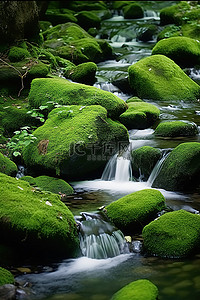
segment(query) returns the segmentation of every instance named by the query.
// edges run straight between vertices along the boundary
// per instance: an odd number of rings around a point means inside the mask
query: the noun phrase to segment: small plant
[[[51,109],[54,108],[61,107],[63,106],[58,104],[58,103],[51,101],[49,101],[46,103],[51,105],[41,105],[39,108],[34,108],[28,111],[27,114],[30,114],[31,116],[32,117],[39,120],[43,123],[44,123],[46,118],[47,112],[48,111],[50,110],[50,106],[52,107]]]
[[[20,130],[14,132],[14,134],[15,134],[7,144],[7,148],[10,154],[16,157],[21,155],[23,148],[34,142],[37,138],[31,133],[31,130],[29,126],[24,126],[26,127],[21,127]]]

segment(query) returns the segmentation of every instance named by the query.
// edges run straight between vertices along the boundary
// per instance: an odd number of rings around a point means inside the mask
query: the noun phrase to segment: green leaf
[[[13,156],[18,157],[16,156],[21,156],[21,153],[17,151],[15,151],[14,153],[13,151]]]
[[[48,106],[44,105],[43,107],[43,105],[38,108],[41,110],[43,110],[48,108]]]
[[[45,122],[45,119],[44,118],[40,118],[41,123],[42,122]]]
[[[18,135],[18,134],[22,133],[19,131],[15,131],[14,134]]]

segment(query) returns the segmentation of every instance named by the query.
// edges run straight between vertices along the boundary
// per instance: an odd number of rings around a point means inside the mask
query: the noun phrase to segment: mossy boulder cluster
[[[144,129],[149,127],[153,125],[155,121],[159,118],[160,112],[160,111],[155,105],[141,101],[138,101],[134,99],[128,101],[127,106],[128,104],[128,108],[124,113],[120,115],[120,122],[125,125],[128,129]]]
[[[162,154],[160,149],[155,148],[148,146],[143,146],[139,148],[134,150],[131,152],[132,160],[132,167],[134,176],[138,177],[141,176],[146,180],[148,179],[154,167],[160,158],[161,158]]]
[[[144,16],[144,12],[142,8],[139,4],[135,3],[131,3],[128,5],[123,6],[122,11],[123,9],[124,18],[127,19],[133,19],[142,18]]]
[[[31,176],[24,176],[21,178],[19,179],[26,181],[31,185],[38,187],[43,191],[49,191],[56,194],[68,195],[73,194],[74,191],[72,187],[65,181],[61,179],[43,175],[35,178],[34,178]]]
[[[96,39],[90,35],[82,28],[78,25],[74,23],[70,23],[61,24],[54,26],[56,27],[51,28],[44,32],[45,41],[43,46],[48,49],[53,54],[69,60],[77,64],[90,61],[94,62],[98,62],[112,57],[112,49],[106,41]]]
[[[129,78],[130,84],[133,90],[141,99],[147,99],[167,101],[172,100],[182,101],[187,101],[191,102],[197,100],[200,96],[200,87],[182,71],[182,69],[169,58],[163,55],[152,55],[154,56],[147,57],[130,66],[128,70],[129,74]]]
[[[0,200],[1,204],[0,219],[1,239],[0,244],[8,246],[27,255],[41,256],[45,257],[47,252],[49,256],[72,255],[77,251],[79,244],[75,221],[73,215],[61,200],[59,196],[52,193],[38,191],[31,187],[27,182],[10,177],[4,174],[0,173],[1,195]]]
[[[0,286],[7,284],[14,284],[14,277],[11,272],[1,267],[0,268]]]
[[[167,122],[162,122],[157,126],[155,130],[155,134],[156,136],[167,137],[171,137],[190,136],[194,136],[198,134],[198,128],[196,124],[192,122],[186,121],[165,121]]]
[[[91,87],[86,85],[73,83],[69,81],[59,78],[48,78],[46,79],[36,79],[32,81],[31,87],[29,95],[29,102],[32,107],[37,108],[41,105],[46,105],[47,102],[52,101],[59,104],[64,105],[81,105],[85,106],[92,105],[100,105],[106,108],[108,112],[108,116],[114,118],[118,118],[119,115],[125,111],[127,107],[124,101],[119,98],[113,94],[109,92],[101,90],[95,87]]]
[[[192,190],[200,184],[200,143],[196,142],[189,142],[187,143],[183,143],[176,147],[169,155],[164,162],[160,172],[153,184],[153,187],[163,188],[167,190],[178,191],[187,191]]]
[[[99,105],[83,106],[74,105],[53,109],[49,115],[47,120],[44,125],[35,130],[33,134],[37,139],[35,142],[24,148],[23,155],[26,165],[34,169],[43,170],[70,178],[80,179],[105,166],[106,161],[110,158],[109,153],[103,150],[107,144],[111,143],[114,147],[113,151],[117,151],[119,142],[128,143],[128,134],[127,130],[123,125],[108,118],[106,109]]]
[[[131,300],[129,299],[138,300],[154,300],[158,299],[158,288],[150,281],[146,279],[142,279],[131,282],[127,285],[114,294],[111,300]]]
[[[142,234],[144,239],[144,248],[150,255],[154,255],[164,257],[173,258],[177,258],[189,256],[189,254],[194,253],[198,249],[200,249],[200,216],[187,212],[183,210],[178,211],[170,212],[163,215],[156,220],[152,221],[151,223],[144,227]]]
[[[197,40],[192,39],[187,37],[170,37],[172,38],[163,39],[158,42],[154,47],[152,50],[152,55],[159,54],[164,55],[168,57],[174,61],[177,64],[182,67],[191,67],[200,64],[200,42]]]
[[[138,191],[123,197],[116,201],[109,204],[106,208],[108,218],[113,222],[115,226],[124,232],[128,234],[136,232],[140,232],[143,227],[156,217],[158,212],[159,212],[165,208],[165,199],[163,195],[158,190],[150,189],[143,189],[145,190]]]

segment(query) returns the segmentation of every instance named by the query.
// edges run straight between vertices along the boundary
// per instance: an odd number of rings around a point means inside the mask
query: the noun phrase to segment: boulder
[[[185,13],[191,8],[189,2],[185,1],[180,1],[178,4],[172,5],[168,7],[161,9],[160,14],[160,21],[161,25],[173,24],[180,25],[183,23],[183,18]]]
[[[163,55],[154,55],[142,59],[128,68],[130,84],[132,88],[140,98],[144,99],[148,99],[166,101],[176,100],[179,101],[187,101],[191,102],[197,100],[200,96],[200,86],[196,83],[185,74],[180,67],[169,58]]]
[[[8,55],[9,60],[12,62],[16,62],[21,61],[28,57],[30,58],[31,55],[30,54],[28,50],[20,47],[19,47],[14,46],[10,48]]]
[[[124,125],[129,129],[144,129],[149,127],[154,124],[154,122],[158,119],[160,114],[160,110],[154,105],[149,103],[143,102],[137,101],[139,102],[134,101],[136,102],[129,102],[128,104],[128,108],[124,113],[120,115],[120,122]]]
[[[200,42],[191,38],[187,37],[171,37],[169,38],[160,40],[154,47],[152,50],[152,55],[159,54],[164,55],[168,57],[174,61],[177,64],[182,67],[192,67],[196,65],[200,64]]]
[[[1,267],[0,268],[0,286],[7,284],[13,284],[14,282],[14,277],[11,272]]]
[[[163,164],[160,172],[153,184],[153,187],[163,188],[164,189],[174,191],[191,191],[200,184],[200,180],[199,174],[200,176],[200,143],[196,142],[186,142],[188,143],[183,143],[176,147],[167,157]]]
[[[33,133],[37,139],[23,150],[23,157],[25,162],[28,167],[45,172],[48,174],[57,174],[72,179],[80,179],[87,178],[96,172],[100,172],[105,165],[107,160],[117,151],[120,143],[128,144],[128,134],[127,130],[123,125],[108,118],[106,109],[98,105],[82,106],[73,105],[71,106],[65,106],[52,110],[43,126],[36,129]]]
[[[7,157],[5,156],[0,152],[0,172],[11,176],[15,176],[17,172],[18,168],[17,168],[16,164]]]
[[[88,63],[83,63],[78,65],[73,68],[71,68],[68,70],[65,69],[64,75],[66,78],[70,78],[72,81],[89,85],[93,85],[95,82],[95,77],[97,69],[97,65],[95,63],[91,62],[86,62]]]
[[[155,132],[155,136],[170,137],[191,136],[194,136],[198,134],[198,128],[196,124],[192,122],[186,121],[166,121],[161,123],[156,127]]]
[[[77,23],[77,19],[74,15],[74,11],[67,9],[61,9],[57,8],[57,9],[50,8],[49,10],[48,8],[45,14],[45,20],[52,23],[50,24],[54,25],[53,26],[64,23],[71,22]]]
[[[142,233],[144,241],[143,245],[145,250],[148,254],[163,257],[174,258],[178,258],[185,257],[189,255],[200,247],[200,216],[182,210],[166,213],[146,226],[144,228]]]
[[[141,280],[137,280],[130,283],[121,289],[112,296],[111,300],[154,300],[158,299],[158,290],[156,286],[153,283],[146,279],[139,279]]]
[[[23,253],[30,257],[30,255],[42,257],[53,256],[55,257],[64,255],[65,257],[73,255],[77,251],[79,243],[75,220],[71,212],[61,200],[59,195],[47,192],[40,192],[31,187],[27,182],[10,177],[4,174],[0,173],[1,194],[0,201],[1,208],[0,215],[0,221],[1,239],[0,244],[12,247],[16,251]]]
[[[142,8],[139,4],[136,3],[133,3],[123,6],[122,11],[123,9],[124,18],[127,19],[134,19],[143,18],[144,16],[144,12]]]
[[[109,219],[113,222],[116,227],[123,231],[123,233],[129,234],[133,233],[138,232],[147,224],[156,217],[158,212],[159,212],[165,208],[165,199],[161,192],[157,190],[151,189],[143,189],[145,190],[138,191],[123,197],[114,202],[113,202],[106,207],[107,215]]]
[[[77,12],[76,16],[79,25],[86,30],[87,30],[92,27],[99,28],[100,26],[101,20],[96,13],[95,13],[91,11],[82,11],[78,13]]]
[[[55,78],[38,79],[32,80],[30,92],[28,97],[31,107],[38,108],[42,105],[46,105],[48,101],[52,101],[59,104],[64,105],[92,105],[97,104],[102,106],[106,108],[108,112],[108,116],[115,118],[119,118],[117,117],[126,110],[127,106],[125,102],[110,92],[104,91],[99,89],[95,87],[89,86],[82,84],[76,84],[64,79],[55,77]]]
[[[35,178],[28,176],[21,177],[20,180],[24,180],[28,182],[31,185],[39,187],[42,191],[48,191],[57,194],[62,194],[69,195],[73,194],[74,191],[72,187],[65,181],[61,179],[43,175],[44,176],[39,176]]]
[[[137,176],[138,178],[141,174],[143,176],[146,181],[149,177],[154,167],[158,161],[161,157],[162,156],[161,151],[160,149],[155,148],[148,146],[143,146],[139,148],[134,150],[131,152],[132,158],[132,166],[133,174]]]

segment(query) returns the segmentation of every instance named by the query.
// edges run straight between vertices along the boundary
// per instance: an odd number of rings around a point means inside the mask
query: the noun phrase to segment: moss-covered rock
[[[60,56],[69,60],[77,64],[89,61],[98,62],[109,58],[110,53],[111,49],[107,41],[103,41],[97,40],[91,36],[82,28],[78,25],[74,23],[68,23],[62,24],[55,26],[43,33],[46,40],[44,44],[45,48],[50,48],[53,54]]]
[[[161,100],[165,101],[173,100],[194,101],[200,97],[200,88],[198,84],[197,84],[185,74],[179,66],[175,64],[172,60],[167,57],[163,55],[155,55],[142,59],[133,65],[128,68],[130,84],[132,88],[137,94],[139,98],[146,99]]]
[[[153,283],[146,279],[139,279],[141,280],[134,281],[130,283],[124,287],[114,294],[111,300],[154,300],[158,299],[158,290],[156,286]]]
[[[10,48],[8,55],[9,60],[12,62],[16,62],[24,60],[26,58],[31,56],[29,52],[28,51],[28,50],[18,47],[14,46]]]
[[[72,69],[71,67],[69,70],[67,70],[65,69],[64,75],[66,78],[70,78],[71,80],[79,83],[83,83],[89,85],[93,85],[95,81],[95,77],[97,69],[97,65],[95,63],[91,62],[87,62],[87,63],[80,64]]]
[[[182,67],[191,67],[200,64],[200,42],[196,40],[186,37],[170,37],[172,38],[163,39],[158,42],[154,47],[152,50],[152,55],[159,54],[165,55],[166,56],[170,58],[176,63]]]
[[[163,188],[167,190],[180,191],[185,191],[192,190],[200,184],[200,179],[199,181],[200,175],[200,143],[196,142],[189,142],[187,143],[183,143],[176,147],[169,155],[164,162],[160,172],[153,184],[154,188],[155,187]]]
[[[11,176],[15,176],[17,172],[18,169],[15,163],[1,153],[0,154],[0,172]]]
[[[158,212],[165,208],[165,199],[159,191],[151,189],[143,189],[145,190],[138,191],[123,197],[116,201],[109,204],[106,208],[109,219],[114,223],[116,227],[123,231],[123,232],[128,234],[140,231],[142,227],[149,223],[149,222],[155,218]]]
[[[55,256],[62,255],[66,256],[71,255],[76,251],[79,244],[75,221],[73,215],[62,201],[60,201],[60,196],[51,193],[35,191],[27,182],[10,177],[4,174],[0,173],[1,194],[0,199],[1,210],[0,211],[0,221],[1,239],[0,244],[10,246],[17,251],[25,251],[26,255],[44,256],[51,255]]]
[[[132,164],[133,174],[136,174],[136,176],[140,175],[144,176],[144,178],[146,181],[149,177],[154,167],[157,162],[161,157],[161,153],[160,149],[155,148],[148,146],[143,146],[139,148],[134,150],[131,152],[132,158]]]
[[[189,136],[194,136],[198,134],[198,128],[196,124],[192,122],[184,121],[165,121],[167,122],[163,122],[158,125],[155,130],[155,135],[157,136],[170,137]]]
[[[123,9],[124,18],[127,19],[132,19],[143,18],[144,16],[144,12],[142,8],[139,4],[135,3],[131,3],[131,4],[125,6],[124,5],[122,9]]]
[[[113,94],[109,92],[101,90],[95,87],[85,86],[87,85],[73,83],[61,78],[47,78],[45,79],[36,79],[32,81],[31,85],[31,89],[29,95],[29,102],[31,106],[37,108],[41,105],[45,105],[48,101],[52,101],[64,105],[92,105],[97,104],[102,106],[106,108],[109,116],[116,118],[123,112],[126,110],[126,103]]]
[[[157,37],[157,41],[159,41],[163,39],[173,37],[182,36],[181,27],[182,26],[173,25],[169,25],[167,26],[159,33]]]
[[[0,286],[7,284],[14,284],[14,277],[11,272],[1,267],[0,268]]]
[[[145,24],[140,26],[138,31],[137,34],[136,39],[140,41],[147,42],[153,40],[155,36],[156,35],[158,30],[156,25],[152,24]]]
[[[57,64],[61,67],[66,69],[67,70],[72,69],[75,67],[75,63],[74,65],[71,61],[65,59],[58,56],[55,56]]]
[[[50,113],[46,122],[33,133],[37,137],[37,141],[31,144],[24,149],[23,154],[24,159],[27,166],[39,170],[43,169],[46,172],[56,173],[68,178],[77,179],[85,178],[101,170],[105,166],[106,162],[110,157],[118,148],[118,143],[128,143],[128,133],[125,127],[119,123],[107,118],[107,113],[106,109],[100,106],[79,106],[73,105],[55,109]],[[109,143],[113,148],[113,153],[110,153]]]
[[[176,258],[185,257],[192,253],[198,248],[200,248],[200,216],[187,212],[183,210],[178,211],[170,212],[163,215],[146,226],[144,228],[142,233],[144,240],[144,248],[149,254],[164,257]]]
[[[172,24],[180,25],[183,21],[182,18],[183,18],[185,13],[191,8],[189,3],[187,2],[189,1],[180,1],[179,3],[168,7],[163,8],[160,12],[160,19],[161,25]]]
[[[40,30],[43,32],[51,28],[52,26],[51,22],[47,21],[39,21]]]
[[[104,10],[106,8],[106,4],[102,1],[71,1],[68,6],[69,6],[69,8],[75,11],[83,11],[88,10],[86,11],[97,10]]]
[[[129,129],[144,129],[149,127],[159,118],[160,112],[160,111],[155,105],[143,102],[129,102],[128,104],[128,108],[124,113],[120,115],[120,122],[124,125]]]
[[[126,102],[127,104],[133,102],[143,102],[143,100],[138,97],[134,96],[135,97],[132,97],[126,100]]]
[[[87,30],[91,27],[99,28],[100,26],[101,20],[98,16],[98,15],[91,11],[82,11],[78,13],[77,12],[76,16],[79,25],[86,30]]]
[[[53,26],[64,23],[71,22],[77,23],[77,19],[74,15],[74,12],[68,9],[60,9],[56,8],[58,9],[48,9],[45,14],[45,19],[50,22]]]
[[[21,180],[25,180],[26,181],[31,185],[39,187],[42,191],[48,191],[57,194],[62,194],[69,195],[73,194],[74,191],[72,187],[65,181],[61,179],[43,175],[44,176],[39,176],[35,178],[34,178],[30,176],[25,176],[20,178]]]

